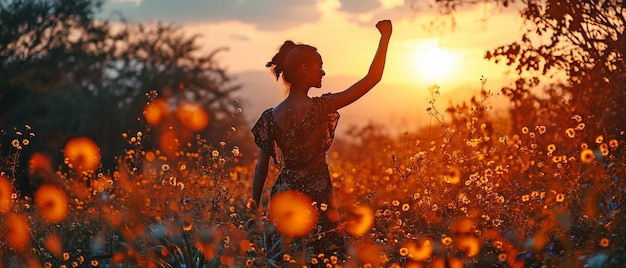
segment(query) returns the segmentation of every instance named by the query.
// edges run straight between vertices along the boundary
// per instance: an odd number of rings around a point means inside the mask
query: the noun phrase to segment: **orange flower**
[[[31,174],[32,173],[39,171],[45,171],[43,172],[53,173],[53,169],[50,158],[46,154],[39,152],[35,152],[31,157],[28,163],[28,170]]]
[[[292,190],[288,190],[275,194],[270,201],[269,210],[269,217],[276,225],[279,232],[292,237],[305,235],[311,231],[317,223],[318,215],[317,209],[311,205],[312,201],[308,196],[300,192]]]
[[[14,248],[20,249],[24,248],[29,245],[30,241],[30,234],[28,225],[25,217],[17,214],[11,214],[6,218],[7,228],[8,226],[7,235],[7,241],[10,246]]]
[[[373,212],[371,208],[367,206],[358,206],[353,209],[348,215],[346,222],[346,231],[350,234],[355,236],[359,236],[363,235],[369,231],[374,222],[374,217]]]
[[[433,242],[429,239],[423,239],[416,243],[412,241],[408,242],[405,244],[408,251],[408,257],[413,260],[418,261],[422,261],[426,260],[431,257],[433,252],[434,248]]]
[[[67,197],[63,191],[56,186],[49,184],[45,184],[40,187],[35,194],[35,203],[39,209],[45,221],[50,222],[58,222],[62,220],[67,216],[68,212],[68,201]]]
[[[90,139],[83,137],[71,139],[66,145],[64,151],[64,155],[69,163],[71,168],[76,168],[80,170],[87,171],[91,171],[95,170],[98,166],[100,161],[100,150],[97,144]]]
[[[468,257],[472,257],[477,256],[480,250],[480,240],[477,238],[473,236],[466,236],[462,238],[457,240],[457,247],[461,250],[465,252]]]
[[[448,170],[444,175],[444,181],[451,184],[457,184],[460,182],[461,178],[461,174],[460,170],[456,167],[455,167],[448,169]]]
[[[610,242],[609,239],[605,238],[602,238],[600,241],[600,246],[605,247],[607,247],[608,246]]]
[[[209,122],[209,115],[206,111],[200,104],[193,102],[182,102],[177,108],[175,114],[181,123],[187,128],[193,131],[199,131],[205,129]]]
[[[503,253],[500,253],[498,256],[498,260],[501,262],[505,262],[507,259],[507,254]]]
[[[143,113],[147,123],[154,126],[160,124],[168,115],[168,106],[166,101],[162,99],[158,99],[153,102],[146,105]]]
[[[14,192],[13,187],[9,179],[4,176],[0,176],[0,213],[5,213],[9,211],[10,211],[12,204],[12,196]]]
[[[54,234],[49,234],[44,240],[44,246],[53,254],[58,257],[64,256],[63,251],[62,242],[59,236]],[[70,254],[66,253],[64,254],[68,254],[68,258],[64,258],[65,260],[69,259],[69,255]]]

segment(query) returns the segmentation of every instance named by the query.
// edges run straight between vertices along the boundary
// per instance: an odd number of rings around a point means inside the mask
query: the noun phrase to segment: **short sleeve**
[[[332,104],[330,97],[333,95],[330,93],[325,93],[316,100],[319,102],[319,110],[321,119],[324,126],[324,132],[323,143],[326,150],[329,148],[334,138],[334,133],[338,123],[340,116],[336,108]]]
[[[320,105],[320,111],[322,111],[324,113],[330,114],[337,113],[337,109],[332,105],[332,103],[331,99],[332,93],[326,93],[319,97]]]
[[[271,109],[267,109],[269,110],[264,111],[251,130],[251,131],[254,136],[254,140],[258,147],[268,153],[275,158],[274,139],[271,134],[270,121]]]

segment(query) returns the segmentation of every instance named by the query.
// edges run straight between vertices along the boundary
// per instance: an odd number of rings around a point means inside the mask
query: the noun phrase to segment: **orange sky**
[[[325,73],[322,90],[313,89],[310,95],[340,91],[359,79],[366,73],[376,48],[379,35],[373,24],[378,20],[388,18],[394,22],[394,31],[390,45],[384,77],[380,84],[356,103],[339,111],[342,116],[338,130],[339,135],[352,124],[360,125],[370,122],[383,123],[395,132],[409,131],[427,125],[430,120],[425,110],[428,105],[429,86],[438,83],[442,95],[439,102],[443,109],[450,100],[460,102],[479,92],[481,87],[481,76],[487,79],[486,88],[497,93],[502,85],[514,79],[515,75],[504,76],[507,67],[483,60],[485,50],[514,41],[520,36],[522,25],[518,14],[512,11],[500,12],[487,5],[477,5],[474,9],[461,11],[456,14],[457,25],[456,29],[428,30],[427,24],[437,17],[430,9],[411,10],[402,0],[380,0],[370,9],[361,8],[358,12],[347,12],[340,0],[318,0],[307,9],[302,6],[289,6],[288,2],[282,2],[287,7],[280,7],[291,14],[304,11],[302,21],[295,19],[270,25],[271,19],[259,19],[260,23],[235,17],[238,9],[232,9],[233,18],[185,20],[177,22],[186,32],[202,34],[203,49],[208,52],[220,47],[228,47],[228,51],[220,53],[217,59],[243,87],[236,95],[241,100],[246,118],[252,122],[260,115],[261,111],[278,103],[283,99],[284,85],[272,79],[264,65],[274,54],[279,46],[287,39],[316,46],[323,58]],[[503,97],[495,97],[491,101],[494,106],[505,108],[507,103]],[[147,9],[148,1],[133,0],[134,7]],[[315,11],[318,17],[310,18],[305,15],[309,11]],[[121,12],[129,11],[134,15],[132,7],[126,6]],[[129,3],[123,0],[117,0],[112,4]]]

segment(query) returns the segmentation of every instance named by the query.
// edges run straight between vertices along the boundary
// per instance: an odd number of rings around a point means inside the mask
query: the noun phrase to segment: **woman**
[[[307,95],[311,87],[321,88],[321,80],[325,73],[322,67],[322,58],[314,47],[302,44],[297,45],[291,41],[286,41],[281,47],[279,51],[266,66],[271,68],[277,80],[281,77],[288,88],[288,95],[279,105],[264,111],[252,129],[256,144],[260,147],[253,177],[253,201],[259,204],[263,188],[268,172],[268,165],[271,157],[281,168],[270,195],[287,190],[295,190],[305,194],[319,206],[330,206],[332,202],[331,197],[332,185],[326,159],[326,153],[332,142],[339,117],[337,110],[359,99],[377,84],[382,78],[389,41],[392,33],[392,25],[390,20],[382,20],[375,25],[381,35],[376,53],[367,74],[360,80],[345,90],[334,94],[328,93],[312,98]],[[327,233],[314,243],[314,253],[322,253],[335,246],[343,247],[343,240],[338,232],[334,231],[338,225],[337,217],[328,216],[332,209],[320,209],[317,232]]]

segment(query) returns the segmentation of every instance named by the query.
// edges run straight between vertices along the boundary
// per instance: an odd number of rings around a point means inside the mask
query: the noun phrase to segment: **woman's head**
[[[292,84],[306,78],[304,75],[303,70],[314,68],[318,65],[323,77],[324,73],[321,69],[321,57],[314,46],[303,44],[297,44],[287,39],[280,48],[278,53],[273,57],[271,61],[266,64],[266,67],[270,67],[277,80],[282,73],[284,83]]]

